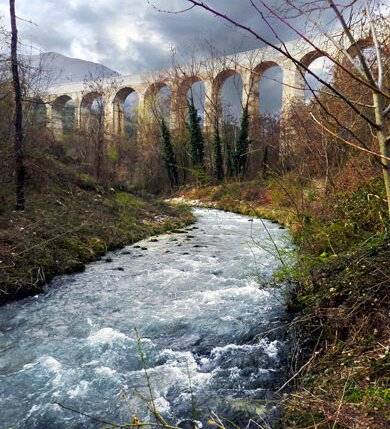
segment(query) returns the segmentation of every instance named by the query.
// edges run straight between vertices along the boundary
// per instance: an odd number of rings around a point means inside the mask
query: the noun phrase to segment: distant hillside
[[[119,76],[119,73],[101,64],[96,63],[79,59],[71,58],[55,52],[47,52],[29,57],[25,57],[26,60],[33,69],[41,69],[45,77],[48,81],[50,85],[73,82],[79,82],[85,79],[95,79],[101,77],[110,77]]]

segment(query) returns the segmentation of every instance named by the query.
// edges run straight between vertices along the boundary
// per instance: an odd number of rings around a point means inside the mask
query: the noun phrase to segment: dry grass
[[[326,196],[320,180],[304,181],[292,175],[276,180],[229,184],[224,186],[200,188],[183,192],[183,197],[213,203],[219,208],[251,215],[259,214],[290,226],[299,250],[297,267],[281,274],[298,283],[296,295],[289,303],[290,308],[300,314],[293,324],[299,328],[296,332],[295,346],[291,358],[291,382],[285,387],[293,391],[284,401],[286,413],[281,428],[325,428],[358,428],[385,429],[390,421],[390,392],[389,388],[390,360],[389,298],[390,280],[390,225],[387,218],[383,184],[369,168],[363,176],[347,168],[337,178],[336,191]]]
[[[192,222],[193,218],[189,211],[183,208],[173,208],[164,203],[140,197],[130,193],[96,185],[93,180],[84,175],[78,176],[63,169],[60,179],[49,175],[38,180],[29,180],[26,197],[27,205],[25,212],[17,212],[12,210],[13,199],[12,186],[2,187],[2,195],[5,202],[0,218],[0,304],[10,300],[41,292],[45,283],[51,280],[55,275],[83,270],[84,264],[99,258],[109,250],[117,248],[163,231],[176,228],[185,223]]]

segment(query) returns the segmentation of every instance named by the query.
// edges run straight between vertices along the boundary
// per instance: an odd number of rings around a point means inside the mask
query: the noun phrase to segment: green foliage
[[[390,225],[387,218],[385,192],[382,181],[378,178],[366,182],[349,195],[342,193],[331,197],[323,206],[324,213],[311,213],[310,220],[302,223],[302,228],[296,235],[300,250],[297,264],[290,272],[284,273],[298,283],[296,290],[289,303],[290,310],[303,312],[308,319],[299,329],[315,330],[315,326],[321,325],[320,339],[311,334],[322,350],[309,371],[299,379],[299,393],[302,399],[298,402],[290,397],[287,416],[289,427],[298,421],[304,426],[324,421],[323,411],[317,404],[327,404],[328,409],[337,409],[341,403],[345,414],[354,409],[356,423],[360,419],[373,419],[373,427],[382,427],[390,397],[388,385],[389,352],[383,345],[388,335],[386,324],[388,301],[388,291],[390,240]],[[309,392],[319,400],[313,407],[304,392]],[[310,334],[306,332],[305,341]]]
[[[87,174],[83,173],[79,173],[78,176],[78,186],[85,190],[91,190],[98,191],[100,187],[95,179],[91,176]]]
[[[132,206],[142,206],[142,202],[139,198],[132,194],[125,192],[116,192],[114,195],[114,200],[118,202],[121,205],[125,207]]]
[[[329,204],[326,208],[331,215],[323,217],[313,216],[302,216],[302,229],[296,236],[296,241],[301,245],[303,249],[315,255],[326,255],[337,254],[346,250],[351,251],[359,247],[361,242],[365,240],[377,241],[389,228],[386,203],[385,188],[382,180],[378,178],[362,185],[354,192],[348,196],[340,194],[329,199]]]
[[[205,172],[203,168],[197,167],[199,168],[193,168],[189,169],[189,170],[194,178],[196,178],[198,182],[203,184],[203,185],[211,183],[213,181],[211,177]]]
[[[348,402],[354,403],[358,403],[364,400],[370,402],[372,406],[374,406],[378,408],[390,405],[390,389],[378,387],[368,387],[362,388],[354,383],[351,383],[346,390],[345,399]]]
[[[109,160],[114,163],[118,162],[119,158],[119,153],[118,149],[114,146],[110,146],[107,150],[107,155]]]
[[[248,149],[250,144],[249,133],[249,117],[248,106],[245,107],[242,114],[240,127],[240,131],[236,146],[235,157],[235,169],[237,175],[241,175],[245,173],[247,169],[248,165]]]
[[[219,128],[218,120],[216,118],[214,125],[213,141],[214,151],[213,156],[214,154],[214,171],[213,171],[215,179],[219,181],[222,181],[224,176],[223,165],[223,161],[221,143]]]
[[[312,202],[317,200],[317,195],[316,191],[312,190],[309,190],[307,193],[307,197],[308,201]]]
[[[170,183],[171,187],[175,187],[179,186],[179,177],[177,167],[177,163],[175,154],[172,147],[170,133],[164,119],[161,122],[161,136],[163,147],[164,159],[168,176]]]
[[[188,122],[187,126],[189,131],[191,154],[191,166],[203,166],[204,154],[204,141],[200,123],[202,119],[198,116],[198,112],[194,105],[192,96],[188,102],[187,100],[188,112]]]
[[[316,192],[310,189],[306,192],[306,188],[310,187],[310,181],[306,178],[299,175],[294,172],[290,172],[290,173],[280,176],[274,174],[267,182],[271,194],[272,200],[276,205],[293,209],[297,217],[305,208],[302,203],[305,201],[305,192],[309,199],[311,199]]]

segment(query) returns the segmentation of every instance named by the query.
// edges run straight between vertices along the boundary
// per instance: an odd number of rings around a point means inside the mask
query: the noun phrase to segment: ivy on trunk
[[[169,180],[171,187],[175,187],[179,186],[179,177],[177,167],[176,157],[172,146],[170,132],[166,124],[164,119],[162,119],[161,124],[161,136],[163,147],[164,159],[166,167]]]
[[[191,159],[192,166],[198,166],[202,167],[204,158],[204,141],[201,127],[200,123],[202,119],[198,116],[198,112],[194,104],[192,96],[188,102],[188,127],[190,135]]]
[[[237,141],[235,153],[235,165],[236,175],[242,175],[247,170],[248,164],[248,149],[250,144],[249,133],[249,119],[248,106],[245,106],[242,114],[240,128],[239,136]]]

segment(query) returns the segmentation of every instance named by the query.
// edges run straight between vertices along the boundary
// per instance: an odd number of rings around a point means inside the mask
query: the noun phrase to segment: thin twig
[[[316,353],[312,355],[310,359],[297,371],[294,375],[281,386],[275,393],[279,393],[281,391],[292,381],[315,359],[318,353],[317,351]]]
[[[370,154],[378,158],[386,159],[386,160],[390,161],[390,157],[383,155],[365,148],[357,145],[344,139],[326,127],[315,117],[313,113],[310,113],[310,115],[315,122],[319,125],[326,131],[334,137],[338,139],[344,143],[357,149]]]

